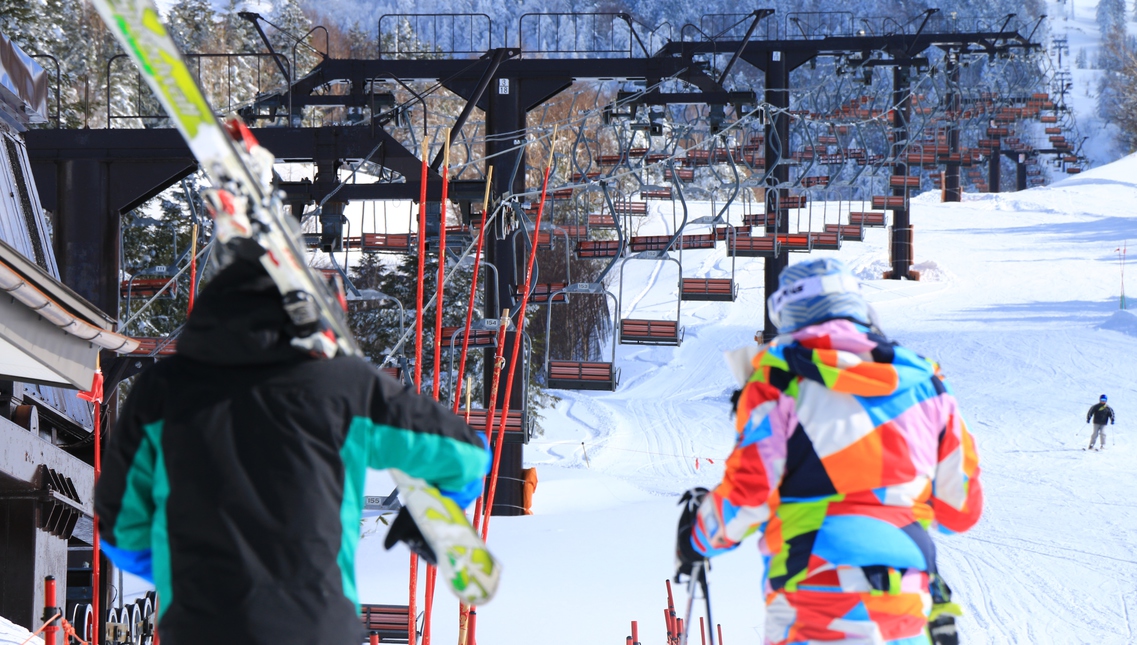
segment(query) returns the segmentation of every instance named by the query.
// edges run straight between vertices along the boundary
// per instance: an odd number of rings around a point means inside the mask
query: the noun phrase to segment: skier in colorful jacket
[[[968,530],[978,521],[982,507],[978,460],[972,437],[936,364],[886,339],[876,328],[871,309],[860,294],[858,281],[839,260],[821,259],[788,266],[780,275],[780,290],[768,298],[768,312],[780,335],[767,345],[742,350],[744,368],[735,370],[745,383],[736,403],[737,444],[728,460],[722,482],[687,511],[689,528],[681,524],[678,556],[682,567],[735,548],[748,536],[758,531],[766,565],[766,644],[779,645],[829,642],[876,644],[927,644],[933,591],[945,590],[936,574],[935,548],[927,530],[933,525],[948,533]]]
[[[1089,449],[1094,449],[1095,442],[1100,438],[1100,449],[1104,449],[1106,440],[1105,431],[1106,423],[1115,424],[1115,415],[1113,410],[1108,404],[1108,399],[1107,395],[1103,394],[1099,397],[1099,402],[1090,408],[1085,419],[1088,425],[1093,420],[1093,432],[1089,446]]]
[[[302,355],[289,344],[288,320],[276,287],[260,265],[239,260],[219,273],[203,291],[178,342],[177,353],[138,375],[111,435],[95,497],[103,548],[117,566],[155,582],[159,601],[159,634],[164,645],[218,643],[356,645],[365,640],[358,614],[354,559],[360,534],[366,468],[396,468],[434,484],[464,506],[480,492],[489,457],[480,437],[464,422],[428,397],[416,395],[357,356],[318,360]]]

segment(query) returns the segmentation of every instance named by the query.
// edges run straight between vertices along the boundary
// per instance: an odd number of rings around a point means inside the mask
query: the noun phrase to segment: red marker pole
[[[60,615],[60,609],[57,605],[56,592],[56,581],[54,577],[50,575],[45,577],[44,584],[44,592],[45,602],[43,619],[46,624],[43,629],[44,645],[57,645],[58,640],[57,637],[60,629],[56,621]]]
[[[78,397],[93,403],[93,424],[92,433],[94,448],[94,479],[97,485],[101,472],[101,404],[103,400],[103,385],[104,381],[99,362],[98,356],[96,356],[96,367],[90,392],[78,392]],[[93,517],[92,560],[92,607],[95,620],[95,628],[89,645],[98,645],[99,639],[99,632],[103,623],[101,615],[100,598],[100,541],[97,514]],[[54,599],[54,580],[52,586]]]
[[[424,133],[422,148],[421,188],[420,193],[418,227],[418,248],[416,306],[416,332],[414,381],[416,393],[421,393],[422,370],[423,318],[424,309],[423,282],[425,267],[425,255],[426,209],[429,145]],[[417,641],[414,618],[417,614],[416,607],[418,572],[418,556],[412,552],[410,556],[408,613],[411,618],[408,624],[408,645],[415,645]]]
[[[188,294],[187,316],[192,312],[195,302],[197,279],[197,248],[198,226],[196,222],[192,226],[191,240],[190,261],[190,284]]]

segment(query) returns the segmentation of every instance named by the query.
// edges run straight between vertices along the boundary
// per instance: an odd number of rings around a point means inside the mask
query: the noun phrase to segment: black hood
[[[178,339],[177,354],[206,363],[226,365],[255,365],[302,359],[306,354],[290,345],[289,321],[278,289],[259,262],[239,260],[226,267],[212,279],[198,297],[185,329]]]

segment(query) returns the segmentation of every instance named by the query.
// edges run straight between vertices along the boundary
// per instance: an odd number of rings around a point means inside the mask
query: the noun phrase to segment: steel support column
[[[111,317],[118,317],[120,252],[119,245],[120,217],[111,204],[109,169],[105,164],[93,159],[69,159],[59,163],[54,219],[55,230],[54,237],[55,254],[59,266],[61,281]]]
[[[767,55],[765,71],[765,100],[770,106],[771,111],[765,127],[765,162],[768,169],[765,212],[775,214],[775,221],[766,220],[766,235],[773,235],[789,232],[788,212],[785,206],[788,194],[789,164],[791,154],[789,136],[789,68],[784,52],[771,50]],[[764,272],[765,298],[777,291],[779,274],[789,263],[789,253],[782,251],[776,257],[764,259]],[[769,317],[769,312],[764,308],[764,340],[769,341],[777,335],[777,330]]]
[[[962,105],[961,99],[959,53],[955,50],[948,50],[946,58],[946,69],[949,91],[947,98],[948,124],[947,139],[950,155],[949,162],[946,166],[942,184],[942,202],[961,202],[961,184],[960,177],[961,169],[960,132],[959,121],[961,117]]]
[[[487,93],[486,136],[485,150],[488,166],[493,167],[493,185],[491,195],[499,197],[524,191],[526,171],[525,151],[522,146],[526,137],[526,112],[521,100],[521,87],[517,78],[499,78],[491,83]],[[513,218],[504,211],[486,231],[485,260],[498,268],[497,272],[488,272],[484,289],[484,313],[487,318],[499,318],[502,312],[494,309],[494,303],[499,301],[502,309],[516,310],[511,286],[517,283],[515,250],[506,234],[506,222]],[[522,443],[503,443],[499,475],[502,479],[495,495],[493,515],[521,515],[521,485]],[[521,409],[524,405],[523,394],[527,389],[521,381],[526,373],[523,360],[518,360],[510,406],[504,400],[504,387],[499,389],[497,408],[502,415],[507,408]],[[493,376],[494,349],[486,349],[483,378],[483,404],[488,408]],[[514,335],[507,333],[505,359],[508,366]],[[497,275],[498,282],[492,282],[489,275]],[[508,375],[502,372],[502,380]]]
[[[989,152],[988,163],[988,193],[997,193],[1001,192],[1001,160],[1002,156],[1001,141],[1001,137],[995,137],[996,147]],[[991,126],[996,127],[996,123],[991,120]]]
[[[893,68],[892,129],[893,142],[891,155],[893,159],[892,175],[908,176],[908,166],[903,158],[906,153],[911,104],[910,75],[910,67],[899,64]],[[905,199],[903,208],[894,209],[891,233],[890,257],[891,271],[888,277],[895,279],[907,278],[912,264],[912,251],[911,247],[912,231],[907,199]],[[906,198],[908,189],[905,185],[891,188],[892,197]]]

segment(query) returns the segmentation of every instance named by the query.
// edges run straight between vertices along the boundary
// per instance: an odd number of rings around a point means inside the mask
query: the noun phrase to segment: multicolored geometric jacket
[[[760,350],[752,362],[754,371],[741,392],[737,408],[737,444],[728,460],[723,481],[701,504],[692,539],[695,548],[708,557],[736,547],[746,536],[762,530],[760,547],[767,558],[767,591],[795,591],[800,580],[842,565],[935,571],[934,549],[926,529],[933,524],[948,532],[966,531],[978,521],[983,506],[976,449],[952,394],[939,375],[937,365],[849,320],[832,320],[780,337]]]

